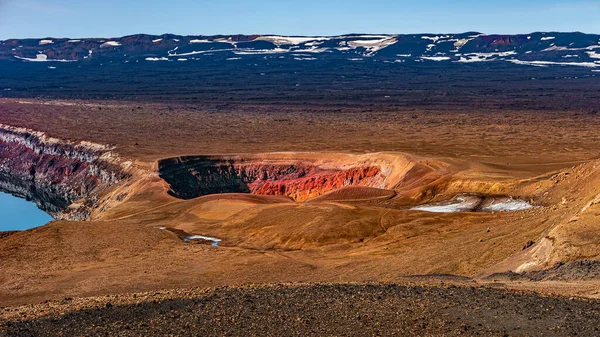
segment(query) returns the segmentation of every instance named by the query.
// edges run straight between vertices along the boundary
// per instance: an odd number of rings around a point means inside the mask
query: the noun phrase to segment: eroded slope
[[[114,157],[109,148],[102,145],[86,142],[74,143],[49,137],[42,133],[22,128],[0,125],[0,190],[33,201],[42,209],[58,219],[84,220],[88,217],[98,198],[106,189],[120,182],[129,175],[120,167],[118,158]]]

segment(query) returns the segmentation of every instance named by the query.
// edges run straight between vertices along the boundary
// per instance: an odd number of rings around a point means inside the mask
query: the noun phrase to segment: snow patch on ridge
[[[48,59],[47,55],[43,54],[37,54],[35,59],[32,58],[28,58],[16,56],[13,56],[18,59],[30,62],[76,62],[73,60],[68,60],[60,59],[62,60],[56,59]]]
[[[353,48],[357,48],[361,47],[367,49],[367,56],[371,56],[376,52],[383,49],[388,47],[394,44],[398,41],[396,37],[392,36],[393,37],[386,37],[381,39],[371,40],[357,40],[347,41],[346,45]]]
[[[505,57],[515,55],[518,53],[514,51],[509,51],[507,52],[502,52],[482,53],[478,53],[456,54],[461,58],[456,62],[466,63],[479,62],[483,62],[496,61],[498,57]]]
[[[113,47],[117,47],[123,45],[119,42],[115,41],[109,41],[100,45],[100,48]]]
[[[521,65],[528,65],[533,66],[544,67],[553,65],[562,66],[571,66],[586,67],[591,68],[600,67],[600,64],[592,62],[563,62],[541,61],[525,61],[514,59],[509,60],[505,61]]]
[[[448,35],[444,35],[446,36],[423,36],[420,38],[433,41],[435,43],[436,43],[442,39],[447,39],[451,37]]]
[[[271,42],[278,46],[285,45],[298,45],[304,43],[318,41],[324,41],[333,39],[328,37],[301,37],[281,36],[273,35],[271,36],[263,36],[259,37],[254,41],[266,41]]]
[[[454,45],[457,51],[458,50],[468,43],[470,41],[474,39],[472,38],[468,38],[466,39],[458,39],[454,44]]]

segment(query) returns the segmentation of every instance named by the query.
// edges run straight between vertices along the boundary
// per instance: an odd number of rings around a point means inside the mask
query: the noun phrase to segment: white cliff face
[[[86,220],[97,202],[99,194],[107,188],[118,183],[128,175],[119,168],[119,158],[110,152],[111,148],[104,145],[87,142],[75,143],[50,137],[41,132],[0,124],[0,190],[35,202],[39,208],[51,214],[55,219],[78,220]]]

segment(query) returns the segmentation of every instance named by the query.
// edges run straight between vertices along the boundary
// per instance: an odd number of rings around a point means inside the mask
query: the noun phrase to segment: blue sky
[[[470,31],[478,31],[486,33],[529,33],[535,31],[581,31],[591,33],[600,33],[600,0],[580,0],[558,1],[554,0],[454,1],[432,0],[411,1],[395,0],[297,0],[293,1],[258,0],[252,1],[230,0],[41,0],[0,0],[0,39],[32,37],[113,37],[138,33],[160,34],[167,33],[201,35],[244,33],[295,35],[333,35],[347,33],[447,33]]]

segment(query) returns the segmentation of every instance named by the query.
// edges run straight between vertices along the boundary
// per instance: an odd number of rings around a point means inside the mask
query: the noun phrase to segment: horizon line
[[[195,37],[199,36],[206,37],[237,36],[270,36],[293,37],[337,37],[359,35],[371,35],[375,36],[379,35],[396,36],[421,35],[446,35],[451,34],[455,35],[471,33],[478,34],[482,34],[486,36],[516,36],[536,34],[546,34],[550,33],[567,34],[600,35],[600,33],[588,33],[580,31],[536,31],[528,33],[485,33],[477,31],[466,31],[462,32],[456,32],[432,33],[428,32],[420,33],[350,33],[327,35],[297,35],[275,34],[271,33],[265,34],[249,34],[245,33],[223,34],[212,34],[208,35],[202,34],[188,34],[166,33],[158,34],[138,33],[107,37],[108,36],[86,37],[75,37],[71,36],[55,37],[51,36],[39,37],[17,37],[2,39],[0,41],[17,40],[57,39],[109,39],[124,38],[134,36],[145,35],[155,37],[159,37],[167,35],[172,35],[184,37]]]

